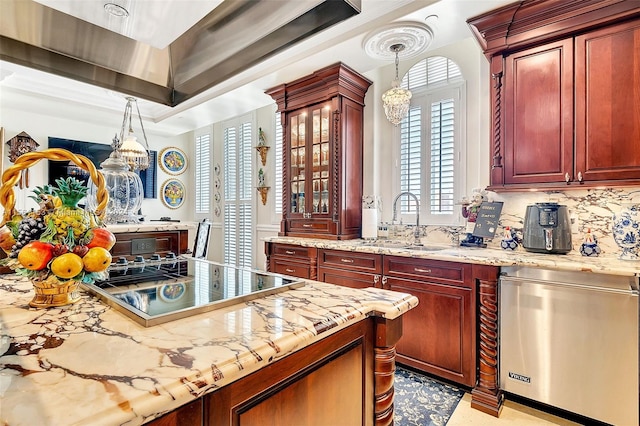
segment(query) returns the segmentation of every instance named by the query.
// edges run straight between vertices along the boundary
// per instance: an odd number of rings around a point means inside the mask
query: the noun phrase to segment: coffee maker
[[[523,247],[528,251],[542,253],[564,254],[570,252],[572,248],[571,235],[571,225],[567,207],[553,202],[546,202],[527,206],[524,222],[523,231]]]

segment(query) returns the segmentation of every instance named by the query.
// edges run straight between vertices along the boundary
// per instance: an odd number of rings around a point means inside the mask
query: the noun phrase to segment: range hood
[[[0,7],[0,59],[127,94],[173,107],[214,86],[300,41],[320,31],[359,13],[361,5],[360,0],[284,0],[278,1],[226,0],[163,50],[124,36],[29,0],[2,0]]]

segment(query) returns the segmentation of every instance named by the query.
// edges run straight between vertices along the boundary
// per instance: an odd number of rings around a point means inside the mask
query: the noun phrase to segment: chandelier
[[[399,58],[399,53],[405,49],[405,45],[400,43],[390,45],[390,50],[395,53],[395,78],[392,84],[392,88],[385,92],[382,97],[385,113],[388,120],[393,124],[397,126],[406,116],[408,112],[412,95],[409,90],[401,88],[398,74]]]
[[[122,158],[129,166],[131,170],[135,171],[146,170],[149,166],[149,151],[147,139],[142,120],[136,99],[132,97],[127,97],[127,103],[125,109],[123,121],[120,134],[120,139],[121,143],[117,148]],[[133,111],[131,107],[135,104],[144,141],[144,146],[138,141],[133,131],[132,122]],[[128,130],[125,137],[125,128],[128,123]]]

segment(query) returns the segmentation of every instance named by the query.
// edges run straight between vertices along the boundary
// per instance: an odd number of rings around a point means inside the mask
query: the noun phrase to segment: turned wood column
[[[376,317],[374,357],[374,394],[375,398],[374,417],[374,424],[377,426],[387,426],[393,424],[394,410],[393,402],[394,400],[394,384],[396,345],[402,334],[402,316],[393,320],[388,320],[384,318]]]
[[[478,307],[477,311],[478,333],[478,365],[476,386],[472,391],[471,407],[492,415],[498,417],[503,405],[503,394],[499,388],[498,375],[498,284],[499,268],[494,266],[472,265],[473,276],[477,283],[478,293]]]

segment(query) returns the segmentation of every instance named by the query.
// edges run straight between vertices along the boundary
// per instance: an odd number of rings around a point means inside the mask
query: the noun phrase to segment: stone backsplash
[[[568,207],[572,221],[572,242],[574,250],[578,250],[588,229],[596,237],[604,255],[613,256],[617,255],[620,250],[613,239],[611,230],[613,215],[621,210],[625,205],[634,204],[640,204],[640,188],[636,187],[610,188],[546,192],[536,191],[526,192],[488,193],[489,201],[500,201],[504,202],[499,224],[499,228],[494,239],[485,241],[489,247],[499,247],[504,228],[508,226],[521,236],[526,206],[538,202],[557,202]],[[464,226],[439,226],[423,225],[421,230],[423,243],[448,244],[457,245],[459,238],[464,238]],[[413,227],[396,225],[388,238],[405,239],[410,240],[413,235]]]

